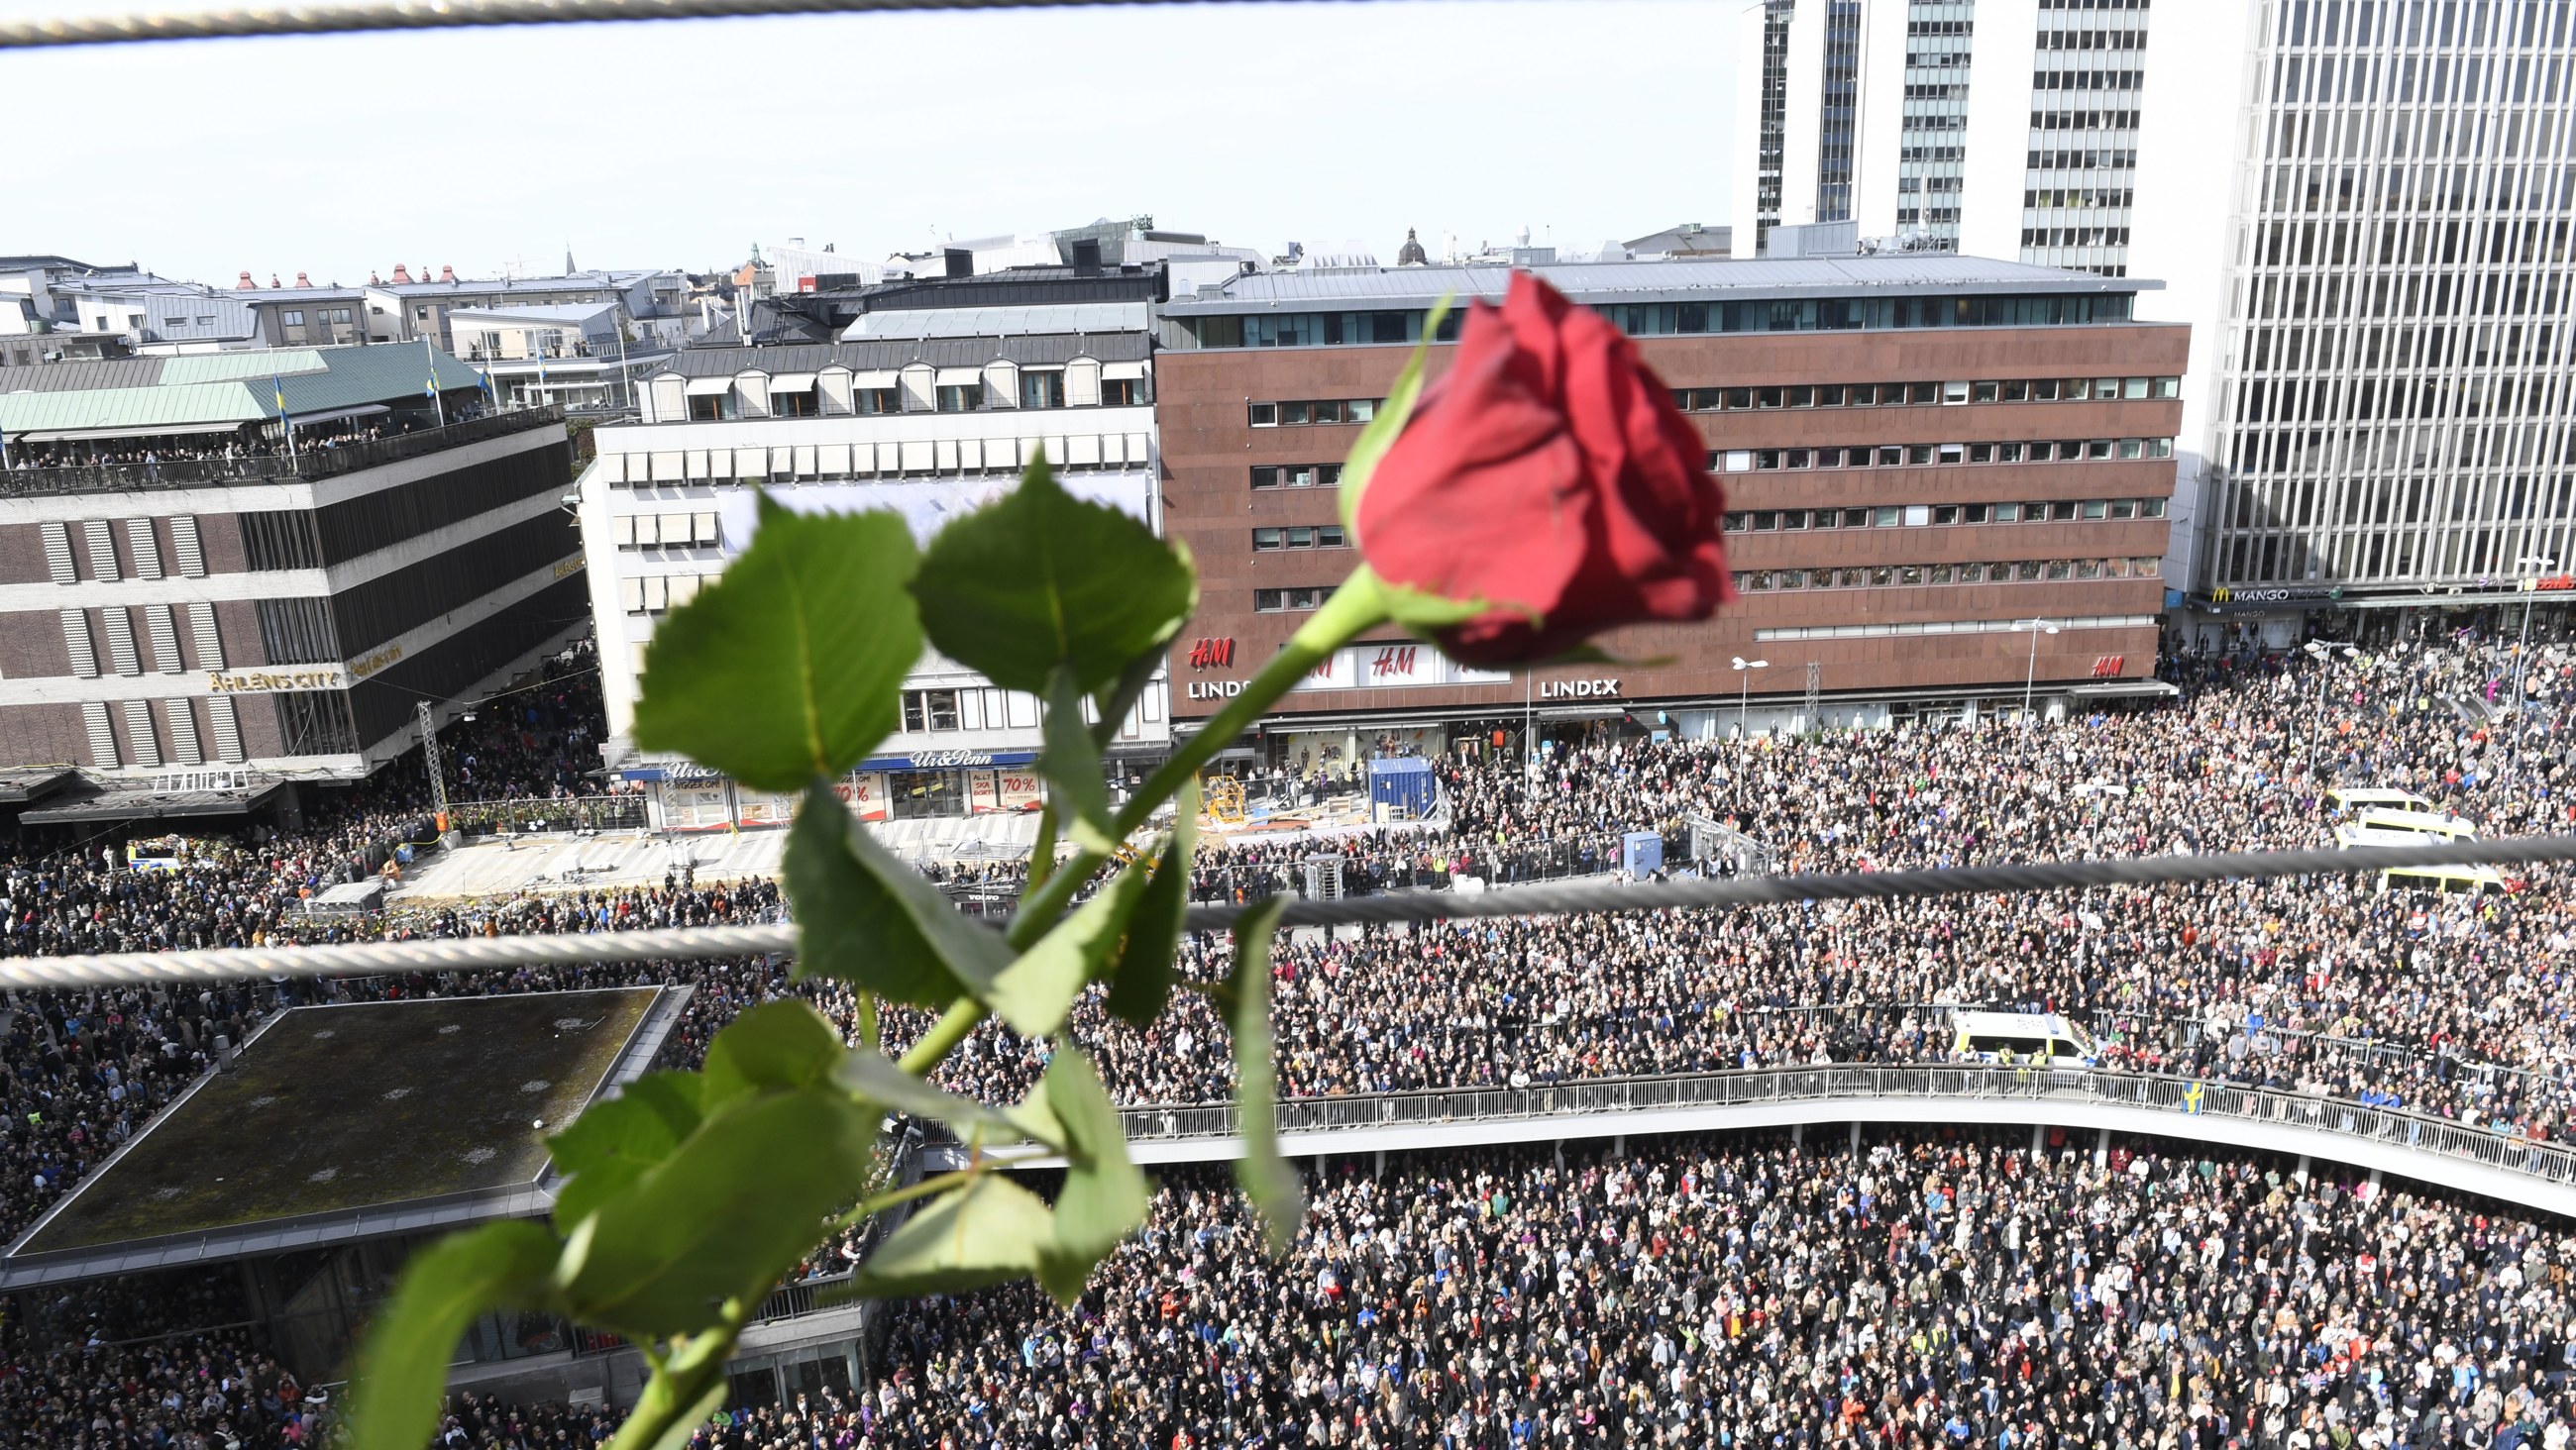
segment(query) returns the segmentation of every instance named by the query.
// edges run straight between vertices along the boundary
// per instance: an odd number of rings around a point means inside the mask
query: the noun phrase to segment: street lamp
[[[1769,667],[1766,660],[1747,660],[1739,656],[1732,659],[1732,668],[1739,673],[1739,736],[1748,735],[1749,693],[1749,673]]]
[[[2042,634],[2053,636],[2061,632],[2060,624],[2042,617],[2014,622],[2010,627],[2013,632],[2030,632],[2031,640],[2026,675],[2022,727],[2024,731],[2024,753],[2026,754],[2027,729],[2031,721],[2035,680],[2036,651]]]
[[[2348,659],[2358,659],[2360,652],[2355,646],[2311,639],[2302,647],[2320,669],[2316,707],[2316,727],[2312,732],[2306,754],[2305,772],[2313,788],[2317,785],[2315,763],[2317,737],[2323,733],[2325,696],[2332,659],[2338,655]],[[2323,792],[2320,788],[2318,798],[2322,809]]]

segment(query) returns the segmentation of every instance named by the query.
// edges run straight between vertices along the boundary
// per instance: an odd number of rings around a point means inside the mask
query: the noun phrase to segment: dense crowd
[[[214,436],[177,436],[110,443],[97,441],[9,442],[6,467],[12,471],[86,467],[131,467],[148,469],[159,464],[223,462],[296,456],[358,445],[444,426],[435,413],[386,415],[296,427],[293,445],[261,428]],[[454,407],[443,416],[451,424],[482,416],[485,410],[479,400]]]
[[[2078,1151],[2009,1135],[1896,1133],[1857,1151],[1841,1141],[1675,1140],[1613,1153],[1587,1146],[1414,1155],[1384,1169],[1338,1160],[1312,1188],[1303,1231],[1283,1261],[1264,1257],[1246,1207],[1219,1179],[1186,1170],[1166,1183],[1145,1229],[1111,1255],[1069,1312],[1022,1287],[901,1305],[886,1344],[887,1371],[855,1411],[856,1443],[873,1447],[1364,1446],[1488,1450],[1577,1445],[2169,1450],[2564,1446],[2576,1421],[2576,1318],[2570,1226],[2232,1156]]]
[[[1283,941],[1274,967],[1282,1092],[1303,1096],[1839,1061],[1924,1061],[1951,1055],[1950,1009],[1975,1004],[2063,1012],[2101,1040],[2106,1064],[2361,1098],[2533,1138],[2568,1137],[2567,910],[2552,875],[2534,870],[2506,896],[2384,895],[2365,877],[2001,897],[1520,920]],[[1604,739],[1551,750],[1534,773],[1442,762],[1442,826],[1210,849],[1194,865],[1201,900],[1301,889],[1307,858],[1332,851],[1352,894],[1612,868],[1621,831],[1684,839],[1693,820],[1731,825],[1777,852],[1781,870],[1861,869],[2320,844],[2332,823],[2319,796],[2328,785],[2404,786],[2500,835],[2562,829],[2576,816],[2559,712],[2576,667],[2553,653],[2532,667],[2523,740],[2493,722],[2515,666],[2491,644],[2465,639],[2330,665],[2242,657],[2178,660],[2176,704],[2023,729],[2013,723],[1698,742]],[[1658,1423],[1679,1392],[1637,1393],[1647,1379],[1590,1348],[1539,1350],[1540,1380],[1503,1372],[1530,1348],[1476,1329],[1396,1346],[1357,1389],[1344,1331],[1297,1308],[1338,1362],[1259,1337],[1290,1334],[1269,1280],[1235,1317],[1188,1319],[1193,1302],[1223,1308],[1214,1273],[1263,1272],[1233,1245],[1231,1201],[1206,1190],[1158,1206],[1159,1227],[1116,1264],[1174,1263],[1142,1316],[1100,1299],[1085,1344],[992,1354],[992,1326],[1034,1320],[1007,1297],[913,1310],[910,1370],[853,1397],[741,1418],[710,1445],[908,1444],[913,1420],[946,1415],[966,1441],[1123,1443],[1144,1413],[1164,1444],[1249,1443],[1256,1404],[1270,1443],[1556,1443],[1581,1432],[1615,1443],[1733,1443],[1747,1432],[1798,1442],[1820,1374],[1812,1344],[1768,1358],[1772,1400]],[[174,872],[134,872],[100,846],[21,854],[8,863],[6,951],[30,955],[326,939],[587,931],[776,919],[782,902],[771,884],[597,888],[314,926],[300,915],[307,894],[373,872],[419,831],[426,794],[397,770],[363,791],[309,804],[303,831],[242,841]],[[452,980],[22,995],[0,1041],[9,1099],[0,1133],[0,1226],[15,1232],[281,1004],[460,989]],[[453,798],[577,794],[600,727],[588,660],[574,659],[535,690],[492,705],[448,747]],[[1072,1025],[1124,1102],[1214,1102],[1232,1094],[1228,1034],[1202,995],[1185,991],[1151,1028],[1116,1026],[1087,998]],[[837,984],[793,982],[782,962],[732,960],[477,977],[469,990],[507,992],[671,980],[698,988],[678,1037],[683,1066],[740,1007],[786,991],[807,995],[854,1034],[858,1004]],[[133,1385],[181,1371],[140,1359],[107,1377],[137,1429],[89,1443],[165,1445],[222,1424],[256,1450],[301,1434],[302,1420],[228,1393],[219,1422],[170,1416]],[[2158,1431],[2127,1401],[2092,1442],[2206,1450],[2247,1431],[2214,1369],[2207,1392],[2168,1376]],[[1880,1390],[1811,1436],[2020,1446],[2075,1433],[2072,1409],[2012,1429],[2011,1381],[1963,1434],[1877,1418]],[[946,1064],[949,1084],[991,1098],[1016,1098],[1044,1065],[1045,1048],[988,1025]],[[534,1447],[590,1439],[597,1417],[461,1403],[448,1442]],[[1473,1194],[1475,1223],[1599,1187],[1533,1164]],[[1179,1355],[1199,1369],[1142,1372],[1160,1408],[1121,1398],[1106,1351],[1124,1335],[1120,1365]],[[959,894],[1012,892],[1019,868],[995,862],[933,868]],[[1318,1220],[1413,1211],[1337,1184]],[[61,1406],[16,1410],[0,1399],[0,1436],[63,1423]],[[1230,966],[1221,938],[1185,950],[1189,976],[1213,981]],[[2079,1168],[2012,1159],[2011,1176],[2057,1173],[2066,1193],[2100,1193]],[[945,1379],[998,1376],[968,1420]],[[1912,1377],[1863,1354],[1906,1410],[1922,1403]],[[855,1238],[825,1247],[802,1273],[836,1274],[860,1248]],[[1682,1352],[1691,1310],[1647,1325]],[[927,1018],[888,1012],[889,1046],[901,1047]],[[56,1358],[18,1354],[21,1381],[59,1373]],[[1428,1382],[1481,1358],[1480,1388]],[[2311,1428],[2313,1442],[2371,1428],[2345,1418]],[[1978,1159],[1989,1199],[2007,1158]]]

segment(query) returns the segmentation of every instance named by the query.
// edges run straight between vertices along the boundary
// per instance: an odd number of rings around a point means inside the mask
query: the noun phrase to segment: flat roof
[[[2163,288],[2155,281],[1940,253],[1896,253],[1852,257],[1745,260],[1694,258],[1537,265],[1527,268],[1576,301],[1637,303],[1702,298],[1719,291],[1739,299],[1834,295],[2129,293]],[[1178,317],[1327,307],[1366,310],[1427,307],[1444,295],[1495,300],[1505,295],[1514,267],[1496,265],[1384,267],[1248,273],[1191,296],[1175,296],[1158,310]]]
[[[244,815],[265,805],[285,789],[283,781],[242,787],[171,791],[148,788],[128,790],[114,788],[22,812],[20,823],[34,825],[199,818]]]
[[[687,994],[643,987],[299,1007],[270,1020],[223,1070],[206,1076],[30,1230],[0,1263],[0,1289],[547,1210],[545,1134],[572,1120],[602,1089],[642,1074]]]
[[[278,417],[281,393],[287,415],[303,416],[370,404],[420,399],[433,375],[441,392],[480,388],[481,375],[445,352],[406,343],[260,350],[190,356],[127,359],[80,369],[76,377],[39,377],[69,368],[64,364],[0,367],[0,428],[14,439],[23,435],[134,436],[254,423]]]

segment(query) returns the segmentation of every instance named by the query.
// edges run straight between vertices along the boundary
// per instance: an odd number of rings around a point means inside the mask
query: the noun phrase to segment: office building
[[[783,294],[760,302],[754,337],[821,337],[746,347],[732,328],[669,359],[641,381],[639,422],[596,430],[597,461],[582,476],[580,505],[611,736],[603,751],[612,776],[646,789],[656,824],[674,830],[785,823],[793,801],[738,787],[677,757],[636,751],[631,728],[644,649],[660,617],[687,601],[749,544],[763,490],[797,509],[899,510],[925,539],[944,521],[1011,488],[1028,461],[1043,452],[1067,489],[1157,524],[1150,308],[1164,289],[1164,265],[1103,265],[1087,247],[1076,265],[1034,265],[978,275],[964,250],[949,260],[949,274]],[[1032,765],[1040,744],[1037,703],[932,653],[904,681],[900,730],[846,782],[855,811],[872,820],[954,817],[1035,809],[1041,798]],[[1132,771],[1168,752],[1169,712],[1158,680],[1114,732],[1113,771]]]
[[[1689,734],[1732,726],[1740,691],[1759,707],[1751,722],[1821,724],[2020,705],[2027,677],[2055,700],[2151,691],[2180,383],[2189,348],[2186,328],[2136,321],[2134,302],[2149,282],[1931,254],[1767,262],[1663,260],[1537,267],[1538,274],[1626,329],[1701,430],[1728,495],[1727,546],[1744,598],[1707,624],[1630,630],[1606,642],[1612,655],[1664,664],[1541,669],[1526,679],[1462,668],[1394,636],[1344,651],[1287,699],[1267,729],[1275,764],[1402,727],[1444,747],[1443,732],[1625,714]],[[1157,395],[1169,533],[1189,544],[1202,577],[1199,620],[1172,652],[1173,708],[1184,730],[1220,709],[1358,561],[1337,512],[1339,466],[1419,337],[1425,311],[1441,294],[1500,299],[1507,268],[1413,267],[1244,276],[1177,296],[1158,309]],[[2014,629],[2038,618],[2057,632]]]
[[[1865,245],[1951,251],[2163,280],[2164,290],[2140,294],[2141,317],[2187,322],[2203,340],[2184,379],[2172,585],[2185,596],[2177,620],[2191,639],[2292,641],[2307,627],[2372,638],[2477,619],[2541,578],[2558,586],[2576,553],[2576,428],[2569,405],[2571,55],[2576,4],[2312,3],[2290,0],[1768,0],[1742,12],[1736,255],[1770,255],[1775,227],[1848,219]]]
[[[561,415],[546,409],[484,414],[479,376],[452,357],[417,345],[285,350],[0,368],[0,423],[8,458],[0,486],[0,765],[72,765],[116,781],[220,762],[269,778],[357,779],[417,739],[416,701],[433,701],[440,719],[587,625],[580,548],[561,504],[571,474]]]

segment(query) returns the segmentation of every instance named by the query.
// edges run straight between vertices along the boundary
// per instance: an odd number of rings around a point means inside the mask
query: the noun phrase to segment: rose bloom
[[[1443,651],[1465,663],[1496,666],[1551,658],[1610,628],[1642,621],[1702,621],[1733,595],[1720,541],[1723,493],[1704,468],[1706,445],[1626,337],[1609,322],[1528,273],[1516,273],[1500,309],[1477,302],[1466,319],[1450,370],[1426,389],[1412,418],[1365,485],[1356,517],[1360,548],[1379,578],[1444,598],[1488,601],[1492,610],[1436,634]]]

